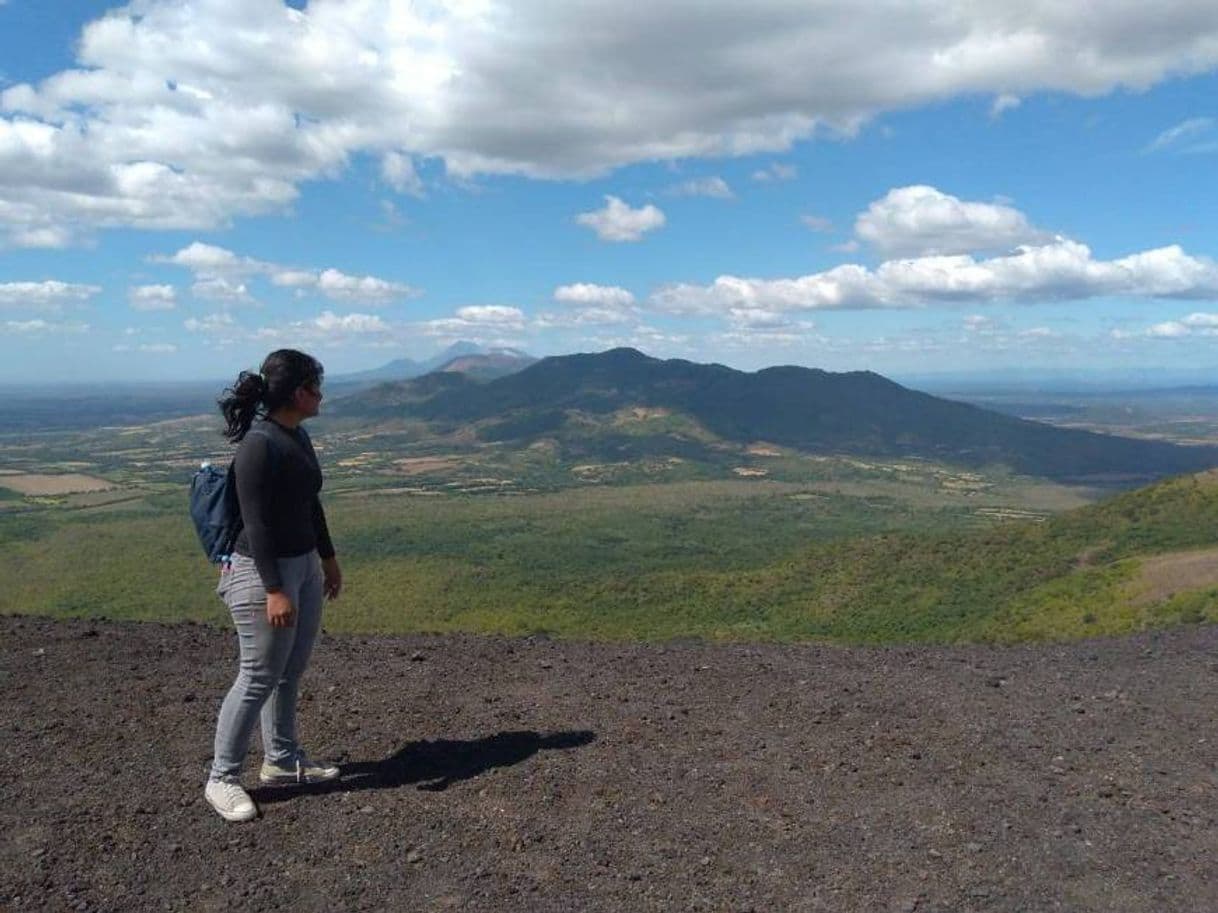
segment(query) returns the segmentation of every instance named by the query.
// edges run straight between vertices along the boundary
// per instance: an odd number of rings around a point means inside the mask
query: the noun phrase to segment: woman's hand
[[[324,577],[323,589],[326,596],[332,600],[337,599],[341,591],[342,585],[342,574],[336,557],[330,557],[322,561]]]
[[[268,621],[272,627],[291,627],[294,623],[295,608],[287,594],[281,591],[267,592],[267,604],[266,608]]]

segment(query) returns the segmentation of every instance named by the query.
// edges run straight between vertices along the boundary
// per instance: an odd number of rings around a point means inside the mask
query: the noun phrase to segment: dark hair
[[[225,435],[230,441],[239,442],[245,436],[257,416],[269,414],[289,402],[297,389],[302,386],[321,384],[324,374],[323,366],[318,360],[305,353],[290,349],[280,349],[270,353],[263,362],[259,372],[242,371],[233,386],[225,390],[218,403],[226,421]]]

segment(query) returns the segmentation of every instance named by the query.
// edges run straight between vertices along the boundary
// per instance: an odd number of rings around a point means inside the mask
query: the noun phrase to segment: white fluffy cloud
[[[134,286],[128,290],[128,300],[132,309],[139,311],[160,311],[171,310],[176,307],[176,290],[172,285],[162,284]]]
[[[385,304],[418,294],[417,290],[407,285],[393,282],[371,276],[355,276],[346,274],[336,269],[330,268],[317,272],[298,270],[285,270],[271,273],[271,282],[276,285],[301,289],[314,289],[331,300],[347,302],[357,302],[370,305]]]
[[[1209,258],[1190,256],[1176,244],[1108,261],[1096,260],[1086,245],[1033,228],[1023,214],[1006,204],[967,202],[924,185],[893,189],[856,218],[856,233],[883,251],[916,252],[914,256],[886,260],[873,269],[857,264],[844,264],[819,273],[791,278],[750,278],[724,274],[708,285],[674,284],[658,288],[649,298],[649,307],[668,314],[718,316],[739,327],[772,325],[779,315],[791,312],[833,309],[914,308],[937,304],[1082,300],[1104,296],[1198,299],[1218,299],[1218,264]],[[990,319],[976,315],[965,318],[965,329],[975,333],[995,331]],[[1005,254],[985,258],[967,252],[1007,249]],[[1175,332],[1172,324],[1163,333]]]
[[[578,306],[592,306],[612,308],[628,308],[634,305],[635,297],[630,291],[616,286],[607,286],[585,283],[576,283],[557,287],[553,293],[554,300]]]
[[[202,277],[191,285],[191,292],[194,297],[202,300],[233,304],[241,304],[250,303],[254,300],[247,286],[244,282],[223,276]]]
[[[576,283],[555,288],[553,299],[567,306],[566,310],[559,312],[544,312],[534,316],[533,325],[538,329],[617,325],[636,321],[639,313],[633,293],[618,286],[605,286],[587,283]]]
[[[415,159],[440,158],[449,175],[589,176],[629,163],[782,151],[823,129],[849,134],[876,113],[977,94],[1017,97],[1044,90],[1095,96],[1122,86],[1141,90],[1169,77],[1211,71],[1218,62],[1218,23],[1211,0],[1169,0],[1156,4],[1012,4],[1006,0],[922,0],[905,4],[793,3],[786,0],[663,2],[624,6],[609,0],[556,4],[542,0],[351,0],[313,0],[301,11],[279,0],[140,0],[89,23],[76,42],[77,67],[0,91],[0,224],[9,243],[45,243],[110,225],[184,229],[222,226],[236,216],[282,209],[296,198],[300,182],[338,174],[357,153],[380,155],[384,180],[412,193]]]
[[[370,276],[353,276],[333,268],[320,270],[298,269],[239,255],[227,249],[199,242],[194,242],[172,255],[151,257],[152,262],[182,266],[192,271],[196,279],[191,291],[195,297],[207,300],[236,303],[253,301],[252,295],[244,279],[255,276],[267,276],[275,286],[297,289],[299,293],[311,289],[334,301],[372,305],[385,304],[419,294],[418,290],[408,285]]]
[[[522,331],[526,325],[525,315],[519,308],[499,305],[476,305],[459,308],[453,317],[430,320],[420,324],[421,331],[428,336],[451,337],[465,337],[480,341],[492,336]]]
[[[12,310],[47,312],[57,313],[66,305],[83,303],[102,291],[99,286],[84,284],[68,283],[57,280],[35,281],[0,282],[0,308]]]
[[[252,333],[252,339],[277,345],[300,347],[304,346],[319,347],[334,345],[355,344],[365,348],[376,348],[394,344],[397,328],[377,315],[359,313],[339,314],[326,310],[314,318],[262,327]]]
[[[576,218],[577,223],[594,230],[601,240],[613,242],[632,242],[641,240],[644,233],[660,228],[665,224],[666,218],[663,212],[651,203],[634,210],[617,196],[606,195],[606,205],[603,209],[579,214]]]
[[[13,247],[24,248],[67,248],[72,242],[72,235],[66,226],[43,224],[21,224],[10,227],[8,241]],[[3,230],[3,214],[5,207],[4,202],[0,200],[0,230]]]
[[[523,313],[520,309],[509,306],[487,305],[483,306],[470,306],[459,308],[457,312],[457,318],[468,323],[473,324],[500,326],[517,326],[522,324],[524,317]]]
[[[343,334],[359,334],[382,333],[388,332],[389,326],[380,316],[357,313],[352,313],[340,316],[326,310],[313,321],[314,325],[323,332],[331,332]]]
[[[1043,243],[1051,239],[1053,235],[1031,227],[1023,213],[1005,204],[964,201],[929,186],[916,185],[891,189],[885,197],[872,203],[856,220],[855,231],[858,237],[887,255],[914,256],[1009,250],[1019,245]]]
[[[170,264],[187,268],[199,277],[238,276],[257,274],[272,268],[271,264],[251,258],[238,255],[227,249],[197,241],[169,256],[152,256],[150,262]]]
[[[1133,336],[1143,336],[1164,339],[1173,339],[1200,336],[1218,336],[1218,314],[1197,312],[1175,321],[1167,321],[1156,324],[1139,333],[1130,333],[1126,331],[1118,331],[1113,334],[1116,338],[1129,338]]]
[[[1061,239],[1042,246],[1023,246],[1010,255],[979,260],[967,255],[935,256],[887,261],[874,270],[853,263],[798,278],[764,279],[721,276],[709,285],[677,284],[660,288],[649,298],[656,310],[676,314],[726,315],[734,309],[773,311],[918,307],[930,304],[1082,300],[1103,296],[1199,299],[1218,299],[1218,264],[1207,258],[1190,256],[1175,244],[1110,261],[1095,260],[1086,244]]]

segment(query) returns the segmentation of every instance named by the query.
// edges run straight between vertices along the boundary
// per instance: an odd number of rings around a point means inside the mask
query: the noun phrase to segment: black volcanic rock
[[[1218,464],[1218,448],[1182,446],[1053,427],[911,390],[872,372],[835,373],[786,365],[747,374],[722,365],[655,359],[633,349],[621,348],[599,353],[546,358],[517,373],[481,384],[397,383],[342,401],[344,415],[381,414],[395,397],[404,415],[447,424],[489,422],[484,432],[496,440],[520,440],[557,431],[568,412],[607,414],[632,406],[660,408],[685,415],[722,439],[741,443],[765,441],[815,453],[837,453],[876,457],[917,457],[975,466],[1003,464],[1018,472],[1063,479],[1126,477],[1130,481],[1204,469]]]
[[[340,762],[341,778],[323,785],[253,787],[259,819],[228,826],[204,803],[202,782],[216,709],[236,670],[230,629],[0,616],[0,750],[6,773],[0,816],[0,909],[19,911],[461,910],[465,913],[669,913],[673,911],[1070,911],[1074,913],[1195,913],[1215,910],[1213,751],[1198,741],[1213,728],[1212,692],[1218,631],[1213,624],[1063,645],[851,648],[816,644],[597,643],[511,637],[332,635],[321,637],[306,677],[300,727],[315,755]],[[251,751],[246,783],[253,786],[260,757]],[[157,738],[138,737],[152,722]]]

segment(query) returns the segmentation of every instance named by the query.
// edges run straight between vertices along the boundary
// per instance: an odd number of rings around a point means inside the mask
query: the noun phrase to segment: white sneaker
[[[220,780],[209,780],[205,789],[205,797],[218,814],[226,820],[232,822],[247,821],[257,816],[256,806],[246,791],[237,783]]]
[[[267,785],[280,784],[299,784],[320,783],[336,779],[340,774],[339,766],[327,763],[311,761],[302,751],[297,756],[292,766],[282,767],[269,761],[264,761],[259,774],[260,783]]]

